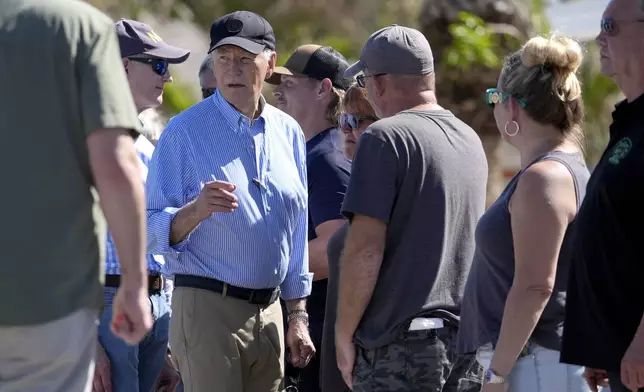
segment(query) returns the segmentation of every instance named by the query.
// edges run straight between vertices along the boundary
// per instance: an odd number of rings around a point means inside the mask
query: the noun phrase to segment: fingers
[[[622,383],[630,390],[632,390],[631,383],[631,378],[629,370],[629,366],[622,363],[621,370],[620,374]]]
[[[236,185],[233,184],[225,181],[220,181],[214,180],[216,181],[212,181],[206,182],[204,184],[204,189],[208,188],[210,190],[219,190],[223,191],[232,192],[236,189]]]
[[[130,345],[134,345],[139,343],[147,333],[150,328],[152,323],[150,314],[139,309],[128,313],[123,312],[115,313],[113,317],[113,322],[111,328],[113,333]]]
[[[172,377],[170,382],[168,386],[168,391],[174,392],[178,386],[181,379],[178,373]]]
[[[105,372],[104,368],[100,368],[96,367],[93,382],[93,387],[92,392],[112,392],[112,388],[111,383],[110,376],[109,372]]]
[[[238,202],[236,198],[232,202],[230,199],[224,198],[217,196],[208,195],[206,200],[208,205],[209,210],[212,212],[231,212],[235,209],[239,207]]]
[[[594,392],[598,392],[598,390],[595,375],[595,371],[592,369],[586,368],[583,374],[583,377],[586,381],[589,386],[591,391]]]
[[[291,353],[291,361],[292,365],[298,367],[302,367],[298,364],[300,364],[301,358],[301,353],[299,345],[299,341],[297,341],[293,344],[289,344],[289,348]]]

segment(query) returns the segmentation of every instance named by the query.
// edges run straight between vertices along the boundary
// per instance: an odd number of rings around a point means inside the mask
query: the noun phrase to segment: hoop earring
[[[508,136],[512,137],[517,135],[520,129],[520,128],[519,124],[516,121],[512,120],[514,121],[509,121],[505,124],[504,129],[505,134]],[[516,131],[512,133],[508,132],[508,125],[511,123],[516,124]]]

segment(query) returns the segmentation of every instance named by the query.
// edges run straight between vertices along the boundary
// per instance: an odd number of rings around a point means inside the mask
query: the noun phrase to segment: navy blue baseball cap
[[[123,58],[141,54],[145,54],[152,57],[164,59],[173,64],[182,63],[188,59],[191,51],[170,45],[164,42],[160,36],[154,32],[152,28],[147,24],[137,21],[121,18],[116,23],[116,30],[120,46],[121,56]]]
[[[272,26],[261,16],[255,13],[247,11],[237,11],[218,18],[213,22],[210,31],[210,36],[211,40],[209,53],[221,46],[226,45],[232,45],[237,46],[253,54],[258,54],[266,49],[275,50],[275,37]]]

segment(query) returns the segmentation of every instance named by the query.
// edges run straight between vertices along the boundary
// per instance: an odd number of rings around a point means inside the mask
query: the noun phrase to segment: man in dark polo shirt
[[[428,41],[418,30],[395,25],[376,31],[364,46],[359,61],[347,70],[346,76],[355,76],[360,86],[365,87],[379,120],[368,127],[360,137],[352,165],[352,173],[342,211],[351,220],[340,263],[338,310],[336,325],[336,353],[340,370],[347,385],[355,392],[428,391],[465,392],[480,390],[482,373],[473,354],[458,358],[455,354],[455,341],[463,291],[474,253],[474,233],[477,221],[484,211],[487,176],[487,163],[480,139],[473,129],[437,104],[433,57]]]
[[[610,128],[610,138],[606,151],[594,170],[588,184],[585,198],[576,218],[574,251],[568,289],[561,361],[567,363],[587,366],[586,377],[592,387],[608,378],[612,392],[639,390],[644,387],[644,298],[642,291],[644,268],[643,226],[644,222],[644,70],[644,3],[636,0],[611,0],[602,17],[601,31],[596,40],[600,47],[602,72],[616,82],[626,98],[616,106]]]
[[[342,55],[330,47],[322,47],[318,45],[303,45],[297,49],[287,61],[284,67],[276,67],[275,72],[267,82],[278,85],[274,92],[278,107],[297,120],[303,130],[307,143],[307,162],[309,209],[309,221],[308,238],[310,271],[314,274],[312,292],[307,301],[312,339],[317,348],[321,343],[326,298],[328,273],[327,248],[328,240],[342,224],[344,220],[340,210],[349,179],[350,171],[350,162],[342,152],[342,136],[336,125],[343,94],[351,82],[342,75],[349,65]],[[301,370],[287,365],[286,372],[287,385],[296,385],[300,392],[319,391],[319,358],[315,357],[307,367]]]

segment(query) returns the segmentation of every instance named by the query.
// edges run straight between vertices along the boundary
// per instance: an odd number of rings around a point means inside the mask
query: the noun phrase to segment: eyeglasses
[[[357,76],[356,77],[356,81],[359,87],[364,88],[365,86],[365,80],[366,78],[380,76],[385,75],[385,73],[377,73],[379,74],[367,75],[361,74]]]
[[[216,88],[205,88],[207,89],[202,88],[201,90],[203,99],[205,99],[211,96],[216,92]]]
[[[359,127],[360,121],[367,120],[373,121],[377,121],[379,119],[374,116],[358,116],[356,115],[343,113],[338,116],[338,122],[340,127],[344,127],[347,126],[353,130],[357,130]]]
[[[485,100],[486,104],[493,108],[496,104],[504,102],[511,98],[513,98],[519,103],[521,107],[525,108],[527,105],[523,100],[509,93],[499,91],[497,88],[488,88],[485,93]]]
[[[164,59],[149,58],[139,57],[128,57],[130,60],[142,63],[150,64],[155,73],[163,77],[167,72],[169,67],[168,61]]]

